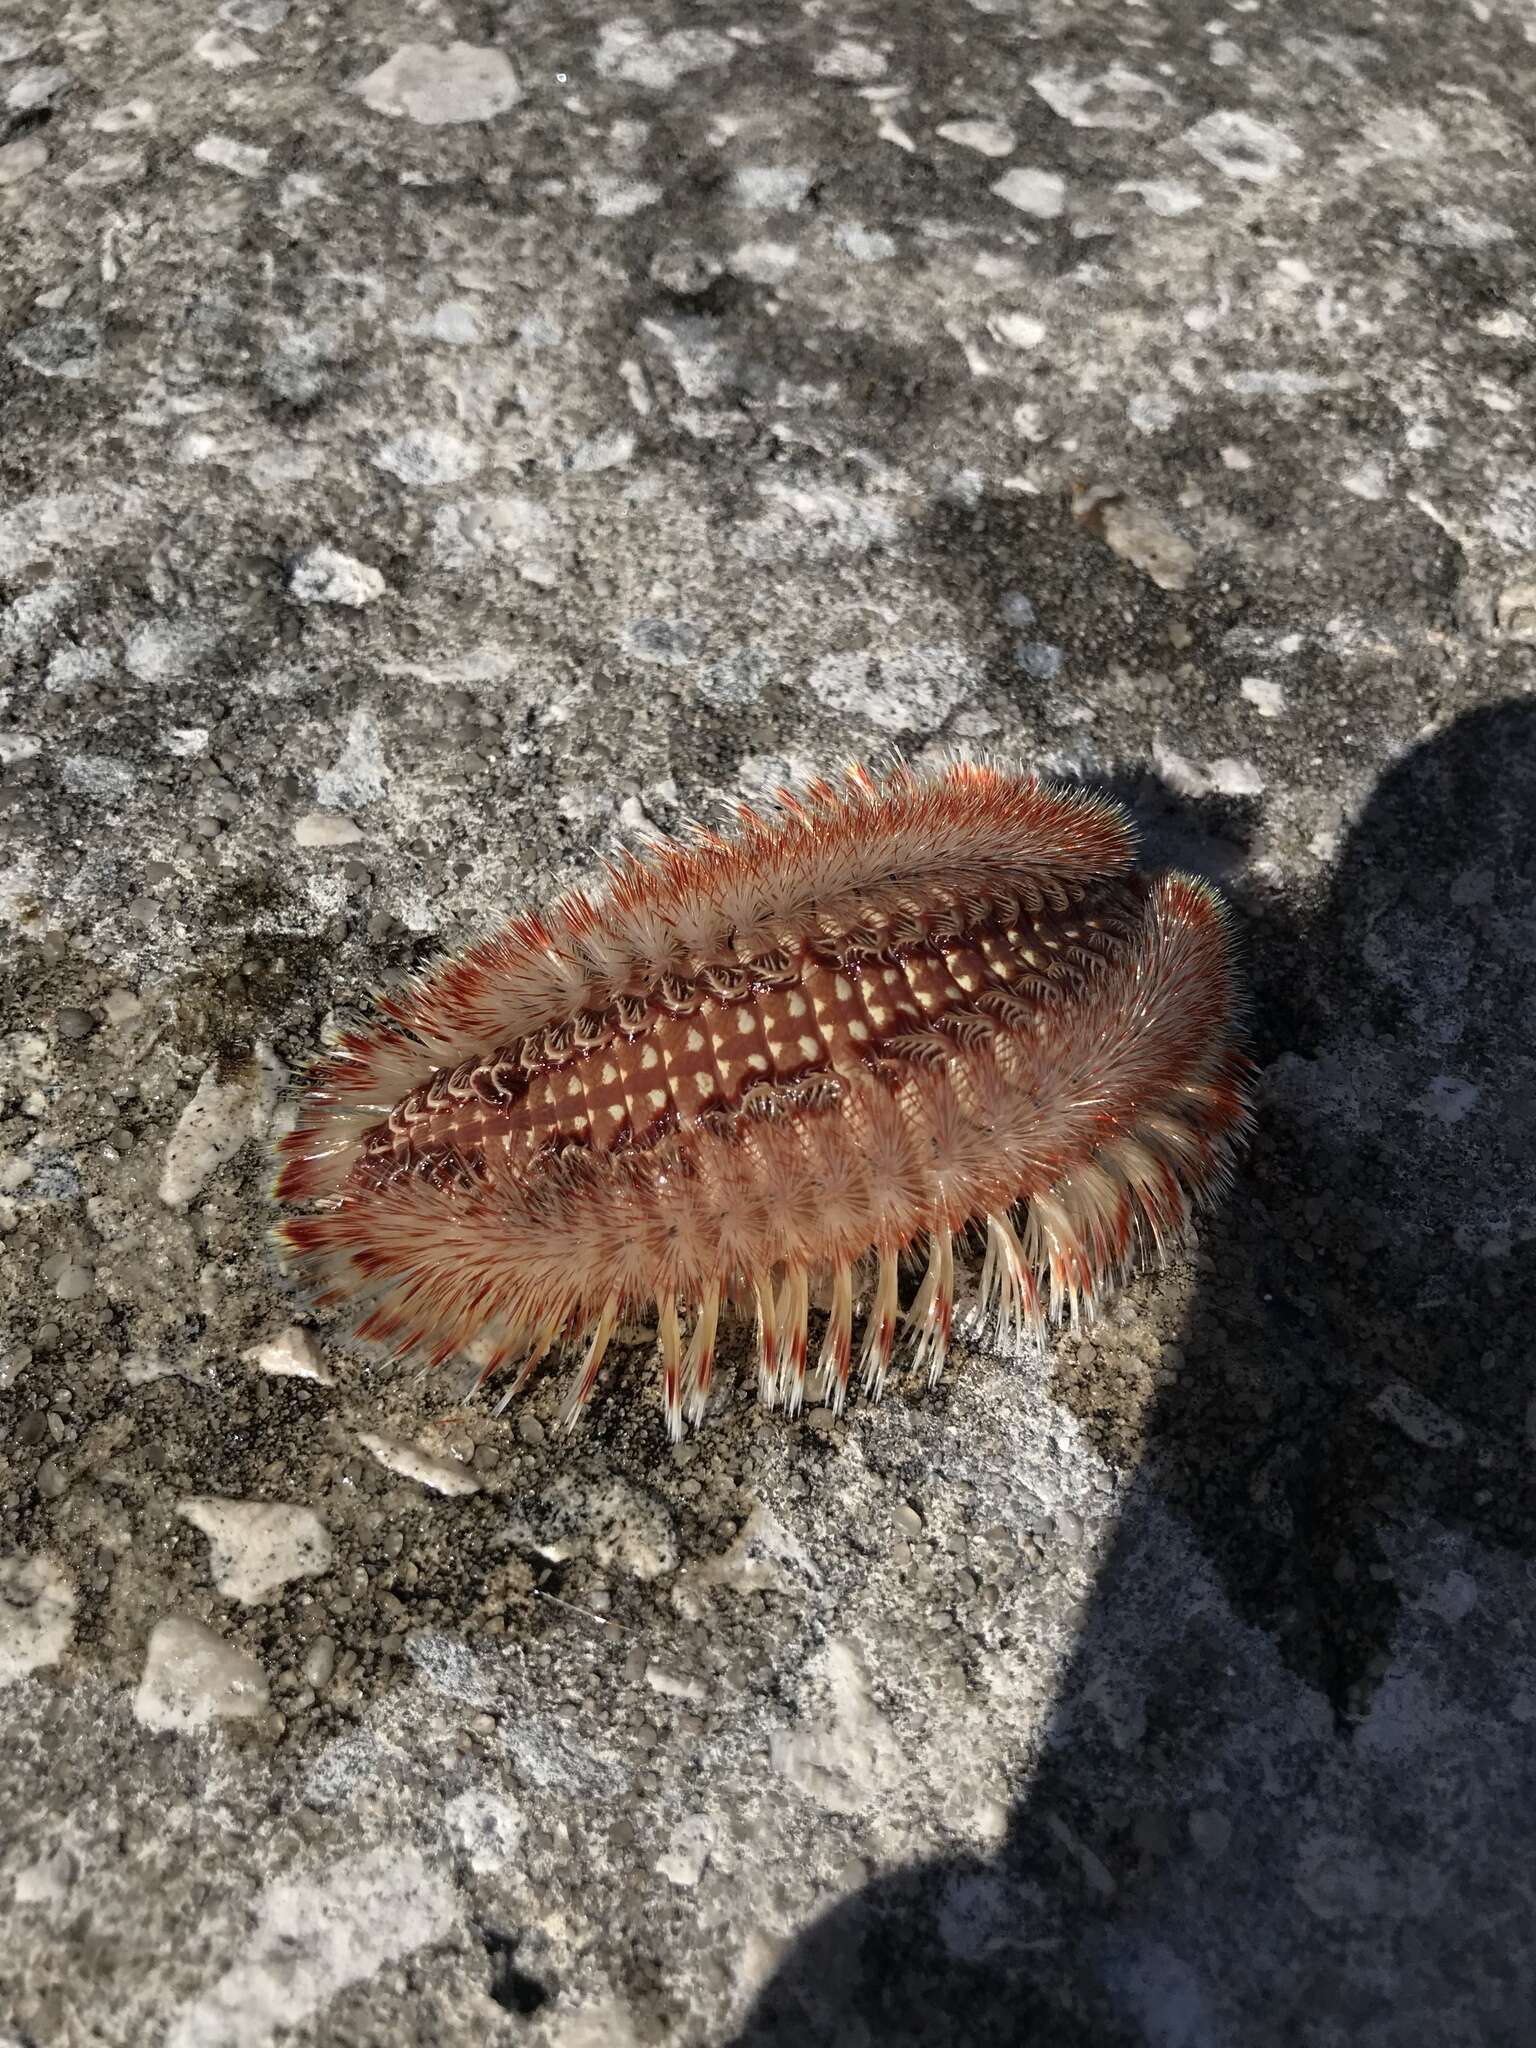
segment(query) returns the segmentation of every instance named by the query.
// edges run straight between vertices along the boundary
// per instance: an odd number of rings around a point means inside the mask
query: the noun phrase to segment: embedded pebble
[[[247,1718],[264,1713],[268,1702],[267,1680],[256,1661],[191,1616],[173,1615],[156,1622],[149,1638],[145,1662],[134,1702],[135,1717],[143,1726],[158,1731],[187,1732],[207,1726],[215,1719]]]
[[[168,2029],[156,2036],[164,2048],[268,2048],[278,2037],[289,2040],[312,2033],[308,2023],[353,1984],[370,1984],[407,1955],[444,1944],[460,1925],[461,1899],[446,1873],[430,1866],[416,1848],[393,1840],[353,1855],[317,1854],[310,1865],[290,1864],[243,1904],[244,1925],[234,1961],[172,2013]],[[398,2023],[385,2036],[399,2036]],[[328,2019],[319,2031],[334,2031]]]
[[[479,310],[472,304],[463,300],[449,300],[437,306],[430,315],[405,327],[402,331],[412,336],[437,341],[456,348],[475,345],[483,339]]]
[[[1536,579],[1508,584],[1499,592],[1495,605],[1495,621],[1500,632],[1515,640],[1536,641]]]
[[[57,1908],[66,1901],[79,1873],[78,1861],[68,1849],[60,1847],[30,1863],[18,1868],[14,1879],[13,1900],[17,1906],[31,1905]]]
[[[881,230],[872,230],[856,222],[841,223],[834,231],[835,239],[840,247],[854,260],[861,263],[873,263],[887,260],[896,253],[897,245],[893,237]]]
[[[649,275],[666,290],[683,297],[696,296],[706,290],[721,274],[722,265],[712,252],[689,242],[670,242],[657,251],[649,265]]]
[[[704,1815],[694,1815],[683,1820],[672,1830],[667,1851],[656,1860],[655,1871],[680,1889],[691,1890],[698,1886],[716,1840],[716,1830]]]
[[[604,78],[617,78],[655,90],[668,90],[689,72],[731,62],[738,46],[724,34],[707,28],[675,29],[654,37],[643,21],[632,14],[602,24],[594,63],[597,74]]]
[[[208,30],[192,43],[193,55],[201,62],[217,72],[235,71],[260,61],[255,51],[233,34],[216,27]]]
[[[656,204],[662,197],[662,187],[652,181],[596,173],[585,181],[594,213],[599,218],[623,219]]]
[[[135,677],[146,682],[181,680],[189,676],[211,642],[210,628],[196,621],[162,618],[148,621],[129,635],[124,645],[123,663]]]
[[[1137,195],[1150,213],[1161,218],[1178,218],[1203,206],[1203,196],[1194,188],[1175,180],[1125,180],[1116,185],[1115,191]]]
[[[1195,547],[1152,507],[1128,496],[1112,485],[1098,484],[1077,490],[1072,499],[1072,515],[1079,525],[1105,542],[1111,550],[1140,570],[1161,589],[1175,592],[1186,588],[1199,561]]]
[[[71,1260],[58,1275],[54,1290],[55,1297],[61,1301],[71,1302],[83,1299],[92,1291],[95,1281],[93,1269]]]
[[[1003,122],[984,119],[966,119],[941,124],[935,131],[940,138],[990,158],[1000,158],[1009,155],[1017,144],[1014,131]]]
[[[301,1327],[289,1325],[269,1340],[246,1351],[243,1355],[246,1361],[270,1376],[300,1378],[326,1385],[333,1384],[333,1376],[323,1367],[319,1350],[312,1335]]]
[[[813,69],[817,77],[854,82],[867,82],[880,78],[887,70],[887,60],[883,53],[869,45],[855,40],[844,39],[814,60]]]
[[[766,1590],[782,1593],[803,1593],[807,1587],[821,1584],[822,1573],[803,1543],[762,1503],[755,1505],[734,1541],[724,1553],[690,1569],[688,1576],[702,1583],[724,1587],[743,1596]]]
[[[1282,131],[1242,111],[1226,109],[1214,112],[1185,132],[1184,141],[1206,161],[1227,176],[1240,182],[1271,182],[1301,161],[1303,151]]]
[[[336,1658],[336,1647],[334,1639],[329,1636],[320,1636],[311,1643],[305,1655],[302,1666],[302,1674],[306,1684],[317,1691],[329,1683],[334,1671]]]
[[[1040,640],[1029,640],[1020,644],[1015,653],[1016,664],[1024,674],[1037,681],[1051,681],[1060,673],[1064,660],[1064,650],[1055,644]]]
[[[5,107],[13,114],[25,113],[49,106],[67,91],[72,81],[70,73],[62,67],[33,67],[20,73],[10,85],[5,97]]]
[[[467,1466],[434,1456],[405,1441],[377,1434],[359,1434],[361,1446],[384,1468],[445,1496],[461,1497],[479,1492],[479,1482]]]
[[[215,1585],[223,1595],[246,1604],[260,1601],[269,1592],[299,1577],[322,1575],[332,1567],[333,1551],[328,1531],[311,1510],[301,1505],[198,1496],[177,1501],[177,1512],[211,1539],[210,1568]]]
[[[697,677],[696,687],[700,696],[724,709],[738,708],[756,701],[775,676],[777,665],[772,656],[760,648],[746,646],[734,650],[704,668]]]
[[[55,1028],[62,1039],[79,1042],[89,1037],[96,1030],[96,1021],[89,1010],[79,1008],[65,1007],[55,1012]]]
[[[409,487],[428,487],[462,480],[477,473],[483,465],[482,452],[471,443],[447,431],[434,428],[412,429],[385,443],[373,457],[375,464]]]
[[[502,50],[455,41],[445,46],[405,43],[383,64],[350,87],[372,111],[394,118],[406,118],[425,126],[493,120],[517,104],[522,94],[512,63]]]
[[[493,552],[513,558],[551,546],[554,540],[554,526],[549,510],[532,498],[511,495],[465,499],[442,505],[433,516],[432,545],[434,556],[450,567],[468,566],[479,556]]]
[[[1211,762],[1207,771],[1210,786],[1220,794],[1237,797],[1255,797],[1264,793],[1265,782],[1262,774],[1254,763],[1229,757],[1221,757]]]
[[[95,131],[112,134],[154,128],[158,122],[158,110],[154,102],[141,98],[135,98],[103,108],[92,117],[90,125]]]
[[[182,1207],[196,1199],[214,1173],[240,1150],[248,1140],[265,1136],[286,1073],[268,1045],[258,1039],[252,1053],[227,1072],[216,1061],[207,1067],[166,1146],[158,1196],[167,1206]]]
[[[1277,719],[1285,711],[1285,694],[1282,684],[1271,679],[1249,676],[1240,681],[1240,693],[1244,700],[1251,704],[1262,718]]]
[[[49,153],[46,143],[41,135],[33,133],[23,136],[0,147],[0,187],[13,185],[41,170],[47,164]]]
[[[988,321],[988,331],[998,340],[1016,349],[1027,350],[1038,346],[1045,340],[1047,331],[1044,322],[1021,312],[1013,311],[996,314]]]
[[[357,844],[366,836],[355,821],[346,815],[315,810],[304,814],[293,823],[292,836],[298,846],[311,849],[337,848]]]
[[[1102,72],[1081,77],[1073,67],[1040,71],[1030,78],[1031,89],[1060,117],[1075,127],[1132,133],[1156,129],[1173,103],[1172,94],[1153,79],[1115,63]]]
[[[355,608],[368,604],[382,595],[386,587],[384,578],[378,570],[324,544],[307,548],[294,559],[289,572],[288,590],[297,601],[307,604],[329,604]]]
[[[746,208],[761,210],[796,211],[805,199],[813,182],[814,174],[809,169],[790,166],[755,165],[741,167],[733,173],[730,183],[730,195],[734,204]]]
[[[692,1674],[678,1671],[669,1667],[652,1663],[647,1665],[644,1674],[645,1683],[653,1690],[666,1697],[702,1703],[708,1699],[708,1687],[701,1679]]]
[[[241,143],[237,139],[212,133],[194,145],[192,154],[199,161],[242,177],[255,177],[263,174],[271,152],[267,147]]]
[[[604,1482],[585,1481],[567,1473],[556,1476],[532,1511],[535,1540],[547,1555],[588,1553],[600,1566],[618,1569],[639,1580],[650,1581],[675,1570],[678,1560],[678,1538],[670,1513],[659,1499],[616,1476]]]
[[[88,376],[99,366],[103,333],[95,321],[79,319],[51,322],[24,330],[8,344],[8,353],[28,368],[43,376],[76,379]]]
[[[290,10],[291,0],[224,0],[218,9],[220,17],[234,28],[251,34],[264,35],[282,25]]]
[[[1059,218],[1065,210],[1065,180],[1056,173],[1034,168],[1018,167],[1008,172],[991,187],[992,192],[1023,213],[1044,220]]]
[[[1482,1097],[1482,1091],[1477,1085],[1463,1078],[1450,1075],[1433,1076],[1424,1093],[1409,1104],[1420,1116],[1447,1126],[1458,1123],[1477,1107]]]
[[[770,286],[780,283],[795,267],[799,260],[799,251],[791,244],[769,241],[754,241],[741,244],[728,259],[731,273],[754,283]]]
[[[477,1787],[455,1795],[442,1810],[445,1824],[473,1874],[485,1875],[509,1866],[520,1847],[525,1833],[525,1819],[515,1806],[494,1790]]]
[[[621,638],[624,649],[632,657],[650,664],[669,667],[690,665],[697,657],[704,640],[703,628],[689,619],[647,618],[633,619],[624,627]]]
[[[980,679],[974,659],[957,643],[892,651],[876,662],[864,652],[824,656],[812,667],[809,687],[828,707],[865,720],[882,731],[933,730],[977,685]]]
[[[33,1672],[58,1662],[72,1638],[76,1601],[75,1585],[62,1565],[46,1552],[33,1555],[14,1554],[0,1559],[0,1688]]]

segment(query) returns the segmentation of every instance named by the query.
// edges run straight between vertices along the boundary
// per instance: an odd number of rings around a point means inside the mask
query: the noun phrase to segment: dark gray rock
[[[249,0],[87,14],[20,0],[0,33],[0,976],[0,1648],[5,2032],[69,2044],[628,2043],[1154,2043],[1467,2048],[1526,2039],[1533,1998],[1536,1090],[1536,470],[1531,421],[1535,54],[1520,10],[964,4],[822,10],[495,6],[427,16]],[[264,1247],[273,1089],[366,992],[606,852],[848,753],[962,744],[1111,784],[1135,807],[1150,851],[1221,879],[1243,930],[1264,1106],[1254,1154],[1196,1248],[1038,1364],[961,1352],[941,1388],[791,1425],[756,1413],[737,1335],[709,1429],[670,1454],[639,1333],[577,1436],[558,1431],[558,1374],[510,1410],[387,1370],[284,1292]],[[186,1502],[316,1515],[335,1560],[245,1603],[221,1595]],[[113,991],[89,1032],[66,1026],[83,986]]]

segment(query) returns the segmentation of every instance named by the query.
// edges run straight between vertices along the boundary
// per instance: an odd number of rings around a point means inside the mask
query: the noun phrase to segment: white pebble
[[[655,90],[668,90],[690,71],[729,63],[736,53],[736,44],[723,34],[707,28],[673,29],[654,39],[643,21],[632,13],[602,24],[594,64],[599,77],[615,77]]]
[[[358,608],[378,598],[386,588],[384,578],[378,570],[328,546],[318,545],[304,550],[294,561],[290,569],[288,584],[290,594],[299,602],[308,604],[323,603]]]
[[[1016,349],[1025,350],[1036,348],[1045,338],[1047,330],[1043,322],[1020,312],[1004,312],[993,316],[987,325],[994,338]]]
[[[1184,141],[1223,174],[1239,182],[1271,182],[1302,160],[1302,151],[1287,134],[1239,110],[1218,110],[1185,132]]]
[[[427,487],[462,480],[479,472],[483,459],[481,451],[472,444],[444,430],[433,428],[411,429],[384,444],[374,457],[375,464],[409,487]]]
[[[626,219],[656,203],[662,198],[662,188],[654,182],[599,173],[589,178],[587,184],[594,214],[599,218]]]
[[[259,61],[255,52],[237,37],[217,28],[211,28],[193,42],[192,46],[194,57],[215,71],[226,72],[239,69]]]
[[[1002,122],[982,119],[965,119],[942,124],[935,130],[940,138],[990,158],[1001,158],[1011,153],[1017,143],[1014,131]]]
[[[265,1711],[268,1698],[267,1681],[256,1661],[191,1617],[177,1615],[160,1620],[151,1632],[142,1677],[133,1703],[139,1723],[155,1731],[187,1732],[206,1726],[216,1718],[252,1717]]]
[[[286,1073],[266,1043],[258,1040],[252,1053],[231,1072],[221,1076],[219,1062],[209,1064],[165,1148],[159,1193],[162,1203],[180,1208],[197,1198],[212,1175],[250,1139],[265,1136]]]
[[[799,259],[798,250],[791,244],[768,241],[752,241],[740,245],[727,261],[732,274],[766,286],[776,286],[794,269]]]
[[[192,152],[196,159],[213,167],[224,169],[243,177],[257,177],[265,170],[271,152],[265,147],[247,144],[223,135],[211,134],[197,143]]]
[[[817,76],[828,79],[865,82],[882,77],[887,67],[887,60],[881,52],[866,44],[853,40],[843,40],[815,60],[813,69]]]
[[[331,1568],[334,1552],[328,1532],[313,1511],[302,1505],[210,1497],[188,1497],[177,1502],[177,1512],[210,1538],[210,1569],[218,1592],[245,1605],[260,1601],[271,1591],[297,1578],[323,1574]]]
[[[306,813],[294,822],[291,835],[298,846],[312,849],[333,848],[352,845],[361,841],[365,835],[355,821],[346,815],[317,810]]]
[[[995,194],[1025,214],[1041,219],[1056,219],[1064,212],[1066,188],[1064,179],[1055,173],[1033,168],[1017,167],[1004,175],[991,188]]]
[[[403,44],[385,63],[350,87],[372,111],[394,118],[407,118],[425,126],[490,121],[516,105],[522,94],[511,62],[501,50],[456,42],[443,47],[419,43]]]
[[[1153,79],[1118,64],[1111,64],[1104,72],[1080,76],[1074,67],[1040,71],[1030,77],[1031,88],[1058,116],[1077,128],[1141,133],[1156,128],[1173,102],[1171,93]]]
[[[652,1663],[647,1665],[644,1675],[647,1686],[665,1697],[684,1700],[698,1704],[708,1700],[708,1689],[704,1682],[695,1675],[677,1671],[671,1668]]]
[[[1263,718],[1272,719],[1280,717],[1285,709],[1285,695],[1283,687],[1279,682],[1267,678],[1250,676],[1243,678],[1240,684],[1240,694]]]
[[[458,347],[473,346],[483,339],[478,309],[466,300],[450,300],[439,305],[429,316],[406,327],[403,331],[410,335]]]
[[[1176,218],[1203,206],[1202,195],[1192,187],[1175,180],[1125,180],[1116,185],[1115,191],[1137,194],[1150,213],[1162,218]]]
[[[22,136],[0,148],[0,187],[12,185],[42,169],[48,159],[48,150],[42,136],[34,133]]]
[[[276,1336],[246,1351],[242,1356],[259,1370],[271,1376],[301,1378],[328,1385],[333,1383],[332,1375],[323,1367],[318,1347],[310,1333],[291,1324],[278,1332]]]
[[[790,166],[751,165],[739,168],[732,176],[730,188],[731,201],[738,206],[760,210],[796,211],[806,197],[813,181],[813,173],[808,169]]]
[[[65,1570],[51,1555],[41,1553],[31,1556],[15,1554],[0,1560],[0,1688],[12,1683],[34,1671],[57,1663],[71,1640],[76,1603],[74,1584]]]
[[[21,113],[48,106],[68,89],[71,83],[70,73],[61,67],[37,67],[23,71],[12,81],[6,94],[5,105],[11,113]]]
[[[896,253],[896,242],[887,232],[867,228],[855,221],[839,224],[834,232],[837,243],[851,259],[861,263],[874,263],[887,260]]]
[[[699,1884],[715,1841],[715,1829],[704,1815],[695,1815],[683,1820],[672,1830],[668,1849],[655,1863],[656,1872],[680,1889],[692,1890]]]
[[[525,1821],[516,1807],[493,1791],[474,1787],[449,1799],[443,1810],[445,1824],[474,1874],[485,1875],[510,1865],[520,1846],[525,1832]]]
[[[466,1466],[428,1454],[416,1446],[398,1439],[375,1434],[360,1434],[359,1443],[386,1469],[446,1496],[466,1496],[479,1492],[479,1483]]]
[[[1237,797],[1262,795],[1266,782],[1255,764],[1226,756],[1210,762],[1208,773],[1211,786],[1221,794]]]

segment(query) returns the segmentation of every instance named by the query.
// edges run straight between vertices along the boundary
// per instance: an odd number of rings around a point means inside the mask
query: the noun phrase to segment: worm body
[[[755,1316],[761,1395],[796,1412],[814,1370],[824,1397],[841,1410],[855,1366],[878,1394],[905,1332],[913,1366],[936,1380],[952,1336],[956,1238],[984,1238],[980,1311],[1004,1348],[1082,1314],[1143,1255],[1159,1256],[1223,1180],[1249,1115],[1246,1063],[1232,1042],[1234,991],[1226,915],[1214,892],[1189,876],[1138,872],[1128,822],[1111,803],[987,765],[957,762],[932,772],[853,770],[739,815],[731,833],[702,832],[611,865],[601,887],[523,916],[382,1002],[374,1029],[348,1035],[313,1068],[278,1178],[286,1253],[324,1301],[360,1303],[359,1334],[438,1365],[469,1348],[517,1392],[552,1352],[574,1352],[567,1418],[589,1399],[616,1325],[634,1313],[655,1313],[664,1417],[674,1437],[706,1412],[721,1318],[733,1309]],[[812,1289],[830,1306],[814,1369],[807,1363]],[[902,1319],[897,1264],[913,1254],[923,1274]]]

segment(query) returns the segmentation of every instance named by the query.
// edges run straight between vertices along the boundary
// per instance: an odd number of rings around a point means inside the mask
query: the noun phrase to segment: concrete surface
[[[6,2047],[712,2043],[1474,2044],[1527,2041],[1536,1980],[1533,1291],[1536,964],[1535,20],[1522,0],[779,6],[256,0],[16,4],[0,17],[0,907],[4,907],[0,1258],[0,2040]],[[1245,926],[1264,1099],[1261,1136],[1230,1207],[1180,1262],[1035,1366],[962,1356],[939,1392],[788,1427],[737,1385],[698,1441],[667,1448],[639,1342],[575,1442],[553,1441],[554,1384],[506,1414],[383,1368],[287,1296],[265,1253],[265,1140],[326,1015],[609,846],[850,750],[988,744],[1129,792],[1152,841],[1225,880]]]

